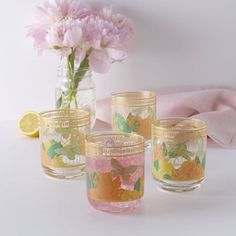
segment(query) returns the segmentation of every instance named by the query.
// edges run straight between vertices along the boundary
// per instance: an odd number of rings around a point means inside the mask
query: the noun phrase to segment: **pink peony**
[[[93,43],[91,46],[91,51],[89,55],[89,60],[91,69],[99,73],[105,73],[109,70],[111,63],[124,60],[128,54],[128,47],[131,40],[133,36],[133,27],[131,22],[125,17],[119,14],[113,14],[111,8],[106,7],[89,17],[89,23],[94,24],[94,28],[97,30],[91,32],[97,32],[90,38],[93,38]]]
[[[55,0],[54,4],[48,1],[46,1],[42,7],[37,7],[36,14],[36,23],[29,27],[28,35],[33,38],[35,47],[40,53],[47,49],[56,50],[63,57],[69,56],[71,53],[75,53],[75,59],[79,64],[86,58],[89,62],[89,66],[94,72],[104,73],[109,70],[111,63],[123,60],[127,57],[129,43],[133,36],[133,27],[129,19],[119,14],[114,14],[111,8],[106,7],[99,11],[93,9],[89,7],[84,7],[75,0]]]
[[[92,11],[88,8],[84,7],[75,0],[55,0],[55,2],[53,3],[46,1],[42,7],[37,7],[35,13],[36,23],[30,26],[28,32],[28,36],[32,37],[34,41],[34,46],[40,53],[47,49],[61,49],[62,47],[62,51],[66,51],[63,48],[76,46],[80,43],[80,39],[77,39],[77,37],[82,38],[82,33],[81,29],[78,29],[79,25],[79,21],[88,16]]]

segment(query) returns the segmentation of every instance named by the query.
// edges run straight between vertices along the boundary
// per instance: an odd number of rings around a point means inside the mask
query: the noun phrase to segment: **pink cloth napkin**
[[[208,123],[208,136],[218,144],[223,147],[228,148],[236,148],[236,91],[226,89],[212,88],[195,87],[193,88],[189,88],[156,90],[157,98],[157,115],[159,118],[174,117],[191,117],[204,120]],[[97,108],[97,118],[107,123],[111,123],[111,109],[110,98],[98,101]]]

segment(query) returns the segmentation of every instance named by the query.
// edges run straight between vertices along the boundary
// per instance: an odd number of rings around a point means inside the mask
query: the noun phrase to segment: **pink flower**
[[[128,54],[128,47],[131,40],[133,36],[133,27],[130,21],[125,17],[119,14],[113,14],[111,8],[104,7],[101,11],[97,13],[92,17],[90,17],[90,22],[93,21],[99,33],[92,37],[97,39],[93,41],[97,43],[92,44],[92,49],[89,58],[90,66],[93,71],[101,73],[105,73],[109,70],[111,63],[124,60]]]
[[[32,37],[34,41],[34,46],[40,53],[45,50],[55,48],[56,45],[62,48],[65,47],[77,46],[82,36],[82,31],[76,27],[80,24],[75,23],[87,17],[91,12],[91,8],[84,7],[75,0],[55,0],[55,2],[46,1],[42,7],[37,7],[35,13],[36,23],[30,26],[28,32],[28,36]]]
[[[64,40],[63,42],[64,46],[72,48],[79,46],[81,42],[82,36],[82,29],[79,27],[72,27],[68,29],[67,30],[64,36]]]
[[[110,69],[111,61],[109,55],[106,51],[107,50],[99,50],[95,49],[90,53],[89,58],[89,64],[92,70],[98,73],[105,73]]]
[[[89,65],[92,70],[99,73],[105,73],[110,69],[111,63],[124,60],[128,54],[128,47],[133,35],[133,27],[129,19],[122,15],[113,13],[111,7],[105,7],[100,10],[94,10],[89,7],[84,7],[75,0],[55,0],[55,2],[46,1],[42,7],[37,7],[36,14],[36,23],[29,27],[28,35],[33,38],[35,47],[40,53],[47,49],[52,49],[59,53],[63,57],[67,57],[73,52],[75,52],[75,60],[80,64],[86,57],[89,61]]]
[[[49,48],[57,49],[66,48],[75,48],[79,46],[80,46],[82,38],[83,33],[80,25],[80,21],[71,19],[67,20],[64,20],[53,24],[49,27],[48,28],[47,34],[45,38]]]

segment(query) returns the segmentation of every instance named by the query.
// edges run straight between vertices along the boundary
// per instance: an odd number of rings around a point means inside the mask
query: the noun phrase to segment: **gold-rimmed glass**
[[[126,92],[116,93],[112,94],[112,128],[114,132],[136,133],[144,137],[147,143],[150,143],[151,137],[151,125],[152,121],[156,118],[156,96],[154,92],[150,91],[139,91],[137,92]]]
[[[205,175],[206,150],[207,146],[207,123],[201,120],[188,118],[169,118],[165,119],[160,119],[155,121],[152,126],[152,140],[153,144],[152,159],[152,172],[154,179],[158,181],[160,186],[164,189],[172,191],[188,191],[200,186],[204,179]]]
[[[40,129],[41,151],[41,161],[44,172],[48,175],[52,177],[59,178],[75,178],[81,176],[85,174],[85,139],[86,135],[90,133],[90,115],[88,111],[81,109],[59,109],[57,110],[53,110],[40,113]]]
[[[105,134],[96,134],[87,137],[86,144],[86,165],[87,175],[86,179],[87,185],[87,194],[90,204],[97,209],[110,212],[122,212],[131,210],[138,207],[144,192],[144,154],[145,146],[143,137],[136,134],[107,133]]]

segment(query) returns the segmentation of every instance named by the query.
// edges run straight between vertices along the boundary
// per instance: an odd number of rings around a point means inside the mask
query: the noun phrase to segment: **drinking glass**
[[[200,186],[204,179],[205,175],[206,150],[207,144],[207,125],[204,121],[195,119],[185,118],[169,118],[165,119],[160,119],[155,121],[152,126],[152,140],[153,144],[152,159],[152,173],[154,178],[163,189],[167,190],[180,192],[192,190]]]
[[[40,129],[41,151],[41,160],[42,166],[46,175],[57,178],[73,178],[81,176],[85,174],[85,137],[90,131],[90,115],[88,111],[81,109],[62,109],[60,110],[53,110],[40,113]]]

